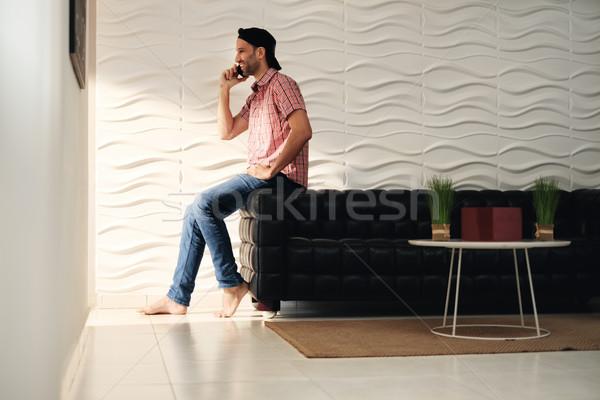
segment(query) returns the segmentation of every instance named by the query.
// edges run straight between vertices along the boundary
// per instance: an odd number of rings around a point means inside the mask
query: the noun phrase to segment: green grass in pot
[[[434,193],[430,193],[428,197],[428,202],[432,220],[432,224],[450,224],[450,216],[454,199],[454,190],[452,178],[446,178],[437,176],[433,176],[427,183],[427,187]]]
[[[553,225],[556,210],[558,205],[560,194],[557,180],[549,178],[539,178],[534,182],[533,194],[533,198],[536,215],[536,222],[540,225]]]

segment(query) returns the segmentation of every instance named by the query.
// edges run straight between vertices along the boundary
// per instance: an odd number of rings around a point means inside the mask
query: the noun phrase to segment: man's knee
[[[206,192],[200,192],[195,198],[191,206],[188,207],[193,214],[197,219],[208,218],[215,216],[214,204],[216,202],[212,200],[213,196]]]
[[[224,219],[235,211],[244,206],[247,196],[246,192],[237,190],[235,186],[221,185],[217,187],[205,190],[197,195],[192,205],[194,214],[197,219],[210,218]]]
[[[184,220],[186,220],[190,218],[194,218],[194,214],[193,210],[194,206],[195,205],[191,204],[187,206],[184,212]]]

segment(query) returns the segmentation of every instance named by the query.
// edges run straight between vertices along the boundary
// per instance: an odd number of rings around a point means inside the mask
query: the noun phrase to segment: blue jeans
[[[231,242],[224,220],[228,216],[245,205],[254,191],[263,188],[274,188],[283,190],[290,193],[303,187],[290,180],[283,174],[279,173],[273,178],[267,181],[259,179],[247,174],[240,174],[227,181],[198,194],[192,204],[187,207],[184,216],[178,261],[174,274],[173,282],[167,294],[168,298],[181,305],[189,306],[197,275],[206,244],[211,254],[215,270],[215,275],[220,288],[226,288],[238,286],[243,283],[243,279],[237,270]]]

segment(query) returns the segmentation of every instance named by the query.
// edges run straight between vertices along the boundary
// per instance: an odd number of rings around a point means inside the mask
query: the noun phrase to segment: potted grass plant
[[[426,182],[429,189],[428,200],[432,224],[432,240],[450,240],[450,216],[454,199],[454,188],[452,178],[434,176]]]
[[[560,195],[558,187],[558,180],[542,177],[535,180],[533,191],[533,199],[536,215],[536,227],[535,238],[538,240],[545,240],[549,241],[554,240],[554,219]]]

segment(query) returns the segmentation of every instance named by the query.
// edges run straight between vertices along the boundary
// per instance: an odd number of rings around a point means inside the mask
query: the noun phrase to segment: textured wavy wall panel
[[[98,41],[97,202],[98,292],[105,294],[162,294],[170,281],[177,253],[181,213],[197,192],[245,169],[245,136],[228,143],[218,140],[216,125],[217,82],[220,71],[233,64],[236,28],[262,25],[278,38],[278,57],[286,73],[298,81],[304,93],[314,132],[311,148],[311,188],[416,188],[431,174],[452,174],[460,188],[528,188],[538,175],[555,175],[564,189],[600,186],[600,2],[545,0],[462,1],[409,0],[337,1],[273,0],[260,2],[180,0],[103,0],[99,2]],[[196,292],[205,293],[215,286],[210,258],[204,258]],[[249,93],[250,81],[233,89],[233,109],[238,111]],[[234,245],[239,246],[236,215],[228,220]]]

